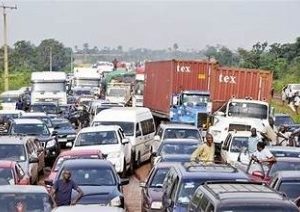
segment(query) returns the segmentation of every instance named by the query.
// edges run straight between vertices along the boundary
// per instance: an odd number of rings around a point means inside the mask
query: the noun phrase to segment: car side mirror
[[[138,137],[142,135],[141,131],[139,130],[137,130],[136,133],[136,137]]]
[[[155,135],[154,138],[155,141],[160,141],[160,136],[159,135]]]
[[[124,138],[123,140],[122,138],[122,144],[124,145],[129,143],[129,139],[128,138]]]
[[[146,188],[146,183],[144,182],[140,182],[139,187],[144,188]]]
[[[122,178],[120,181],[120,185],[128,185],[129,183],[129,179],[127,178]]]
[[[29,163],[38,163],[39,161],[40,160],[36,157],[32,157],[30,158],[29,159]]]
[[[52,133],[52,136],[57,136],[58,134],[58,132],[54,130]]]
[[[252,175],[256,177],[258,177],[262,179],[264,178],[264,174],[262,172],[258,171],[254,171],[253,173],[252,171]]]

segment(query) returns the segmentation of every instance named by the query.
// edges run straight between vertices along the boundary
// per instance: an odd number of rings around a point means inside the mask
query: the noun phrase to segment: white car
[[[132,170],[133,166],[131,162],[131,145],[128,139],[124,135],[123,130],[118,126],[108,125],[110,126],[103,126],[91,127],[83,128],[78,134],[74,142],[72,149],[78,150],[83,149],[81,150],[90,149],[99,149],[103,154],[107,155],[107,159],[113,164],[117,172],[124,176],[125,176],[128,170]]]
[[[0,110],[0,116],[3,116],[15,119],[16,118],[18,118],[23,115],[22,114],[26,113],[22,110]]]

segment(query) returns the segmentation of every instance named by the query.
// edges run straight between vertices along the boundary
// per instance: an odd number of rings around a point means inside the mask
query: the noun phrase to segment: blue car
[[[84,195],[79,201],[78,204],[99,204],[105,206],[111,206],[124,208],[124,197],[122,189],[122,186],[129,183],[129,179],[122,179],[118,176],[113,166],[110,162],[105,160],[85,159],[75,159],[73,160],[68,160],[64,161],[60,170],[56,177],[56,180],[61,179],[64,170],[69,170],[72,175],[72,179],[79,187],[83,191]],[[71,197],[73,198],[78,194],[74,190]]]

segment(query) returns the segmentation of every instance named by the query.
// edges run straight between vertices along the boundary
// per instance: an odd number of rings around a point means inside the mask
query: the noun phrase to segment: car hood
[[[148,192],[149,196],[151,202],[158,201],[162,201],[163,191],[163,189],[161,188],[148,188]]]
[[[115,144],[113,145],[101,145],[85,146],[75,146],[71,149],[82,150],[90,150],[95,149],[99,150],[104,154],[111,154],[109,153],[120,151],[120,147],[119,144]]]
[[[105,205],[109,204],[112,199],[118,196],[119,196],[123,195],[118,191],[117,186],[79,186],[82,191],[83,191],[84,195],[79,201],[80,204],[101,204]],[[72,198],[74,198],[77,194],[76,190],[75,192],[74,190],[72,193]]]

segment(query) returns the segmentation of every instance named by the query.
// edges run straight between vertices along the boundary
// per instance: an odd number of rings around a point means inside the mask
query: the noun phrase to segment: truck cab
[[[210,99],[210,93],[207,91],[183,91],[178,95],[174,95],[172,99],[172,103],[170,109],[170,121],[173,122],[184,123],[194,125],[200,128],[206,128],[207,121],[212,110],[212,103]]]
[[[215,112],[214,117],[214,124],[209,128],[209,132],[214,136],[214,142],[217,144],[221,144],[225,139],[229,131],[237,130],[238,131],[248,131],[255,126],[258,132],[263,132],[265,128],[269,125],[268,121],[270,116],[270,108],[268,103],[263,101],[244,99],[231,99],[225,105]]]

